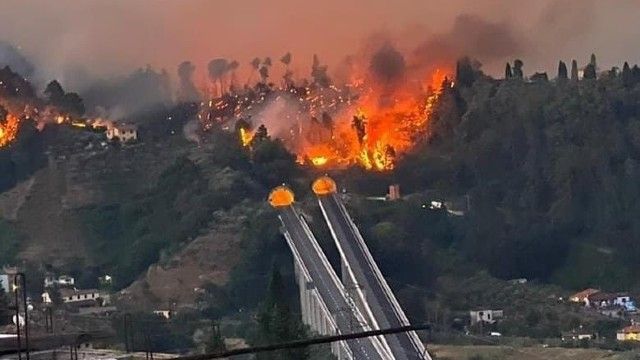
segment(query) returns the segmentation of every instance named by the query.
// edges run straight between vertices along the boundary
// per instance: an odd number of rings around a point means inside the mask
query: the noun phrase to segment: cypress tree
[[[523,63],[520,59],[516,59],[514,62],[513,73],[513,77],[518,79],[522,79],[524,78],[523,71]]]
[[[592,53],[590,59],[590,63],[588,63],[594,67],[594,69],[597,69],[597,63],[595,54]]]
[[[639,65],[634,65],[631,70],[632,77],[634,84],[640,82],[640,67],[637,66]]]
[[[207,353],[218,353],[226,351],[226,346],[218,325],[213,323],[211,335],[206,344],[206,348],[205,349]]]
[[[557,75],[558,80],[564,81],[568,79],[568,73],[566,64],[562,61],[559,62],[558,71],[558,77]]]
[[[584,68],[583,78],[586,79],[596,79],[597,77],[596,73],[596,69],[594,65],[590,63]]]
[[[571,81],[577,82],[579,80],[578,71],[577,61],[574,59],[573,61],[572,59],[571,76]]]
[[[623,66],[622,73],[621,78],[622,76],[622,81],[624,86],[631,86],[633,83],[633,77],[630,66],[629,66],[628,62],[625,62]]]
[[[302,339],[305,335],[304,327],[299,319],[292,315],[286,299],[285,289],[279,269],[274,265],[271,272],[267,293],[258,313],[259,335],[261,344],[265,345]],[[308,358],[308,354],[307,349],[293,349],[259,354],[256,359],[263,360],[298,359],[303,360]]]
[[[509,62],[506,63],[505,74],[505,79],[511,79],[513,76],[513,74],[511,66]]]

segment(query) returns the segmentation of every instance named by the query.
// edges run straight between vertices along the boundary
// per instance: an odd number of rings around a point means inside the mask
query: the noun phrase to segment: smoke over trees
[[[390,85],[403,79],[406,66],[404,56],[391,45],[389,43],[385,44],[372,56],[369,67],[374,77],[383,82]]]
[[[189,61],[184,61],[178,66],[177,73],[179,80],[179,87],[178,91],[177,98],[179,102],[196,102],[200,100],[200,94],[193,82],[193,75],[195,71],[196,67]]]

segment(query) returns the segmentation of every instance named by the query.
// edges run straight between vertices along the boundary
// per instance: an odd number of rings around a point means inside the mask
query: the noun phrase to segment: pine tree
[[[633,83],[633,77],[631,69],[628,63],[629,62],[625,62],[623,66],[622,73],[622,81],[624,85],[624,86],[628,87],[632,85]]]
[[[523,63],[520,59],[516,59],[514,62],[513,73],[513,77],[518,79],[522,79],[524,78],[523,69]]]
[[[279,269],[274,265],[271,274],[267,292],[265,299],[261,305],[258,315],[259,333],[260,342],[264,345],[302,339],[305,334],[304,328],[300,320],[292,315],[286,300],[286,296],[283,282]],[[308,358],[308,353],[306,349],[293,349],[259,354],[256,359],[263,360],[303,360]]]
[[[509,62],[506,63],[505,74],[505,79],[511,79],[513,76],[513,74],[511,66]]]
[[[566,64],[562,61],[559,62],[558,71],[558,80],[563,81],[567,80],[568,78],[568,73]]]
[[[226,346],[218,325],[213,323],[211,335],[206,343],[205,347],[206,353],[219,353],[223,352],[227,350]]]
[[[591,63],[584,68],[583,77],[585,79],[595,79],[597,78],[595,66]]]
[[[572,59],[571,76],[571,81],[577,82],[579,80],[578,71],[577,61],[574,59],[573,61]]]

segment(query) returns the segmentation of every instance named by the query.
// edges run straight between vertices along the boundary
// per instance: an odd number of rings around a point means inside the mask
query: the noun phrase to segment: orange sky
[[[287,51],[294,53],[294,66],[306,73],[313,53],[318,53],[325,62],[335,67],[346,55],[355,52],[372,33],[386,33],[407,50],[437,34],[449,34],[457,16],[464,14],[473,14],[490,23],[501,24],[513,31],[513,38],[527,45],[511,54],[501,54],[487,64],[490,71],[499,72],[508,58],[519,56],[525,59],[526,71],[531,73],[542,68],[554,72],[558,59],[576,57],[584,64],[591,52],[596,51],[603,67],[625,61],[640,62],[640,48],[636,45],[640,35],[640,0],[538,0],[534,1],[462,0],[329,0],[314,1],[284,0],[18,0],[1,0],[0,5],[0,39],[16,44],[42,68],[47,76],[63,79],[80,66],[88,74],[103,76],[122,73],[147,64],[174,72],[178,62],[191,59],[201,70],[208,61],[216,57],[234,58],[245,64],[256,56],[270,56],[277,58]],[[482,46],[469,47],[465,45],[464,50],[482,52]]]

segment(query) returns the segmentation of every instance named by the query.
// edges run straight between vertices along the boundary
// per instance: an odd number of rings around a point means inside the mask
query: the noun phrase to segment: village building
[[[161,310],[154,310],[153,313],[158,316],[165,319],[171,319],[172,315],[173,315],[171,310],[168,310],[165,309]]]
[[[137,126],[130,124],[120,124],[116,123],[108,127],[106,133],[107,139],[111,141],[118,140],[122,142],[135,142],[138,138],[138,133]]]
[[[566,332],[562,332],[561,336],[561,340],[564,342],[568,342],[584,340],[590,340],[594,339],[594,334],[590,333],[586,331],[579,331],[573,330],[575,331]]]
[[[14,280],[16,276],[19,272],[19,268],[10,266],[3,266],[2,271],[0,274],[0,287],[2,287],[6,293],[13,292],[13,286]]]
[[[73,287],[75,284],[75,280],[73,277],[66,275],[62,275],[57,278],[51,275],[49,275],[45,277],[44,282],[44,288],[50,288],[55,286],[64,287]]]
[[[640,325],[634,324],[621,329],[617,331],[616,337],[618,341],[640,341]]]
[[[492,324],[496,322],[503,317],[503,310],[471,310],[470,313],[470,322],[472,326],[480,322],[488,323]]]
[[[386,197],[389,201],[394,201],[399,200],[401,199],[400,186],[399,184],[393,184],[389,186],[389,191]]]
[[[96,289],[86,289],[64,288],[59,289],[61,301],[65,304],[81,307],[93,306],[97,305],[102,307],[110,301],[108,295],[102,293]],[[42,294],[42,303],[49,304],[53,303],[52,293],[49,289]]]
[[[0,288],[2,288],[3,289],[5,293],[9,293],[11,290],[9,275],[5,274],[0,274]]]
[[[588,305],[588,297],[592,295],[600,292],[600,290],[591,288],[588,288],[573,295],[569,297],[569,301],[572,302],[577,303],[581,303],[584,305]]]
[[[587,306],[599,308],[604,308],[619,307],[623,308],[627,311],[632,311],[636,310],[635,305],[628,293],[613,293],[597,292],[587,297]]]

